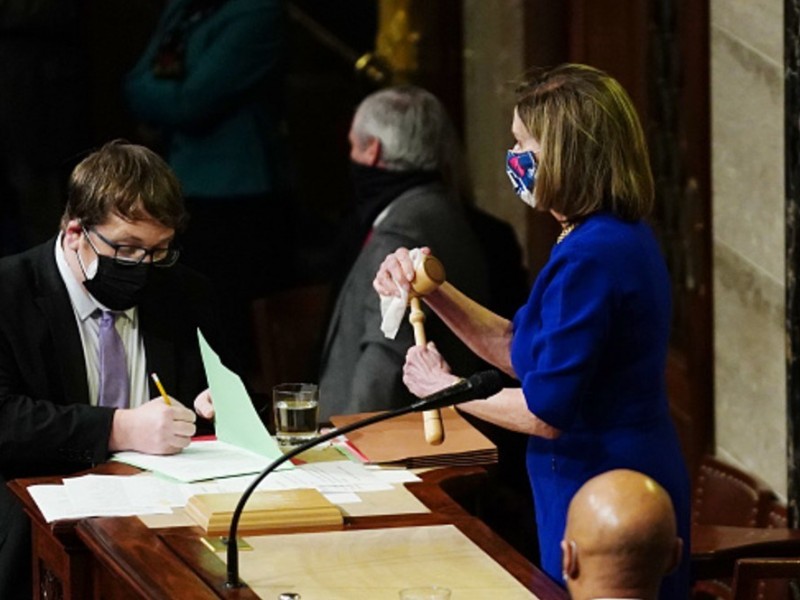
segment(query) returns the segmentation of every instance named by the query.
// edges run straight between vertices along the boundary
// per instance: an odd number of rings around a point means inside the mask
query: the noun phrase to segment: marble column
[[[800,265],[800,0],[785,0],[784,11],[785,134],[786,227],[785,231],[786,249],[786,315],[787,347],[787,464],[788,498],[791,526],[798,527],[800,516],[798,512],[798,498],[800,494],[800,471],[796,461],[800,454],[800,291],[797,280],[798,269]]]

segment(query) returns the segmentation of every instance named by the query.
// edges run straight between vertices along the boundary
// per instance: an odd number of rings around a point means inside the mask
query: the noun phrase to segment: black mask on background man
[[[390,202],[411,188],[431,183],[440,179],[440,174],[435,171],[395,171],[373,166],[364,165],[351,160],[350,166],[351,178],[354,186],[355,196],[354,207],[360,226],[369,228],[380,213]]]

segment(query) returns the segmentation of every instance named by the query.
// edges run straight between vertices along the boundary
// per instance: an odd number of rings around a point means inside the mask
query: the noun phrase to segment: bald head
[[[562,548],[564,553],[564,573],[573,598],[589,598],[593,596],[603,596],[655,598],[662,577],[674,568],[680,555],[681,542],[676,535],[676,523],[674,510],[668,493],[652,479],[638,472],[627,470],[613,470],[595,477],[582,486],[570,503]]]

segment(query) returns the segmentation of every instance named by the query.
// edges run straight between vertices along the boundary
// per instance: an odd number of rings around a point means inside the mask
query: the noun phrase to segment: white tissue
[[[403,321],[408,303],[408,292],[398,285],[400,296],[390,296],[380,295],[380,305],[382,318],[381,329],[385,336],[390,339],[394,339]],[[414,248],[408,253],[416,270],[422,264],[423,258],[423,254],[419,248]]]

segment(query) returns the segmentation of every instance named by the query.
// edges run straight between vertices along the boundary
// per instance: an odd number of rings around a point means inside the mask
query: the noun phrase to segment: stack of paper
[[[221,441],[193,441],[179,453],[172,455],[151,455],[130,451],[114,453],[113,460],[134,466],[138,468],[160,474],[182,482],[193,482],[247,474],[252,475],[260,472],[272,462],[270,458]]]
[[[136,476],[85,475],[80,477],[64,479],[62,485],[51,484],[33,485],[26,488],[47,522],[64,519],[75,519],[91,516],[121,516],[172,513],[172,508],[183,506],[191,495],[209,491],[209,486],[197,484],[179,484],[155,477],[151,474],[143,474]]]
[[[171,513],[173,509],[186,506],[190,497],[203,494],[231,494],[238,499],[253,480],[253,475],[237,476],[197,483],[184,483],[146,473],[133,476],[87,475],[64,479],[61,485],[46,484],[29,486],[28,491],[47,522],[64,519],[75,519],[91,516],[120,516]],[[391,491],[395,485],[420,480],[417,476],[408,471],[395,469],[382,469],[344,460],[302,465],[294,469],[273,473],[259,484],[258,490],[284,491],[311,488],[317,491],[333,504],[351,506],[362,502],[361,493]]]
[[[449,408],[441,411],[445,435],[445,441],[439,446],[430,445],[425,441],[422,417],[422,413],[413,413],[387,420],[347,434],[348,440],[372,463],[399,465],[412,468],[463,465],[492,464],[497,462],[497,449],[495,445],[455,411]],[[338,428],[367,417],[374,413],[356,414],[330,417],[332,422]]]

